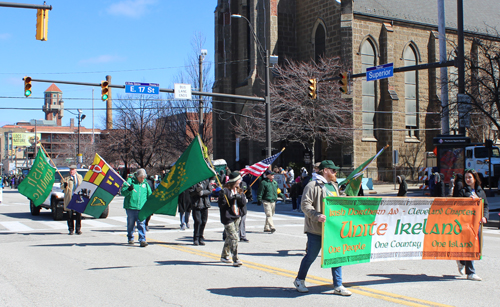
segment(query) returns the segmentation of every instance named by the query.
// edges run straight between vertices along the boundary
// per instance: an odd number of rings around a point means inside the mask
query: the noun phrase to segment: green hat
[[[339,167],[335,165],[333,161],[329,160],[325,160],[320,163],[319,168],[321,170],[327,168],[336,170],[340,168]]]

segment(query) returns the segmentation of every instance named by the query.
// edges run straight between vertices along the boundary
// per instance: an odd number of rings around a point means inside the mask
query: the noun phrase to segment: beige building
[[[270,53],[278,56],[280,65],[287,58],[300,61],[315,61],[321,56],[332,57],[339,56],[348,66],[352,74],[364,72],[366,68],[393,62],[395,68],[439,61],[437,0],[408,1],[404,0],[341,0],[273,0],[267,1],[245,0],[218,0],[215,15],[216,81],[213,92],[263,96],[263,88],[259,78],[264,76],[264,65],[258,54],[256,42],[247,23],[240,19],[230,18],[231,14],[240,14],[247,17],[255,30],[257,38]],[[370,177],[377,179],[389,179],[392,175],[392,150],[403,151],[407,148],[420,148],[419,161],[423,160],[425,151],[433,151],[433,137],[441,133],[439,69],[430,69],[393,74],[392,78],[369,82],[362,78],[352,80],[351,93],[346,99],[352,99],[353,111],[353,139],[334,148],[316,150],[316,161],[328,158],[346,168],[351,168],[359,165],[388,144],[391,148],[372,164]],[[230,129],[230,116],[214,116],[214,157],[226,159],[231,167],[240,167],[263,159],[264,142],[241,141],[235,147],[237,136]],[[471,53],[471,38],[477,37],[493,40],[499,39],[488,34],[488,26],[500,26],[498,15],[500,2],[492,0],[480,1],[464,0],[464,14],[465,52]],[[456,55],[454,47],[457,37],[457,0],[445,0],[447,47],[450,60]],[[299,147],[295,147],[299,150],[286,150],[278,163],[282,165],[303,160],[304,151]],[[241,113],[244,107],[238,105],[214,102],[214,108],[229,113]],[[450,131],[457,131],[456,114],[452,112]],[[456,92],[449,91],[450,100],[456,99]],[[234,161],[239,147],[240,165]],[[448,74],[456,73],[456,68],[450,66]],[[283,145],[274,143],[273,147],[277,149]]]

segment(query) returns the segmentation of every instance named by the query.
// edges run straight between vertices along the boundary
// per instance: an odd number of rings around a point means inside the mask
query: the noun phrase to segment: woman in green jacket
[[[136,224],[138,229],[140,246],[145,247],[148,245],[146,241],[145,232],[145,226],[144,221],[139,221],[139,212],[147,201],[147,199],[152,193],[150,186],[145,180],[147,176],[145,169],[138,169],[133,177],[127,179],[128,184],[124,184],[121,191],[122,195],[125,197],[123,206],[127,214],[127,222],[128,244],[134,244],[134,228]]]

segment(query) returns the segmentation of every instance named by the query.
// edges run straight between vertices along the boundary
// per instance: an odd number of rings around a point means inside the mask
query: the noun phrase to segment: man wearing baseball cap
[[[81,175],[77,173],[77,165],[69,165],[69,175],[61,179],[61,187],[64,193],[64,211],[68,211],[68,218],[67,223],[68,227],[69,235],[73,235],[76,230],[76,234],[81,235],[81,213],[71,209],[67,209],[67,207],[70,202],[74,192],[78,186],[82,183],[83,179]],[[76,229],[75,227],[75,221],[76,223]]]
[[[320,163],[315,179],[308,183],[304,189],[301,204],[301,208],[305,215],[304,224],[304,231],[308,237],[306,254],[302,260],[297,277],[294,282],[297,291],[302,293],[309,292],[305,285],[305,280],[308,271],[311,265],[317,257],[321,249],[322,235],[322,223],[326,222],[326,217],[323,211],[323,198],[327,196],[339,196],[339,189],[336,175],[339,168],[330,160],[325,160]],[[353,294],[342,285],[342,272],[341,267],[332,267],[332,271],[334,290],[334,294],[345,296],[349,296]]]
[[[275,212],[275,206],[277,198],[277,193],[278,185],[274,178],[275,173],[270,170],[266,170],[264,173],[265,178],[261,182],[257,193],[258,201],[263,203],[264,210],[266,217],[264,229],[264,232],[268,232],[273,233],[276,231],[273,221],[272,217]]]

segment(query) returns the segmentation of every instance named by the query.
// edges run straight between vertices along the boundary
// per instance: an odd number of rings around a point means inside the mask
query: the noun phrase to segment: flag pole
[[[59,171],[56,165],[52,159],[51,158],[47,151],[45,149],[41,142],[36,142],[38,143],[39,143],[39,144],[43,151],[52,163],[54,166],[54,167],[59,175],[60,175],[61,179],[63,179],[63,177],[61,173]]]
[[[252,187],[254,183],[258,180],[260,176],[258,176],[250,185],[248,188]],[[281,151],[282,153],[285,149],[285,148],[284,146]],[[246,192],[248,189],[245,191]]]
[[[373,159],[367,164],[363,170],[360,171],[363,172],[373,161],[374,160],[379,156],[377,155],[375,155]],[[358,178],[353,176],[353,177],[346,182],[341,185],[345,185],[344,184],[347,186],[351,180],[356,178]],[[390,147],[388,143],[381,151],[386,149]]]

